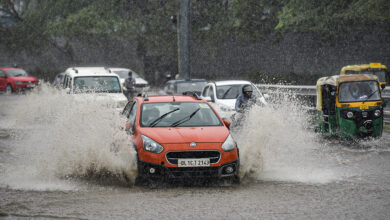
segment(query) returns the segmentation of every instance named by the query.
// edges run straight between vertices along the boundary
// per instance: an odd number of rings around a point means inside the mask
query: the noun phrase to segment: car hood
[[[157,142],[161,144],[167,144],[188,143],[192,142],[201,143],[223,143],[226,139],[230,132],[225,126],[213,126],[211,127],[165,127],[141,128],[143,134],[151,138]]]
[[[17,77],[9,77],[17,81],[29,82],[30,81],[35,82],[33,81],[38,81],[38,79],[32,76],[21,76]]]
[[[125,97],[123,93],[91,93],[93,94],[87,93],[83,93],[81,94],[74,94],[76,98],[77,99],[81,100],[86,99],[93,99],[97,101],[105,101],[122,102],[127,102],[127,98]]]
[[[219,99],[216,104],[219,105],[222,110],[225,110],[226,107],[226,110],[234,110],[235,108],[236,99]]]

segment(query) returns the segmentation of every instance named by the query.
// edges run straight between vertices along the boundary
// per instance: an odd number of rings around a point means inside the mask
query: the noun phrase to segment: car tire
[[[9,83],[6,88],[6,89],[5,93],[9,95],[12,94],[12,87]]]

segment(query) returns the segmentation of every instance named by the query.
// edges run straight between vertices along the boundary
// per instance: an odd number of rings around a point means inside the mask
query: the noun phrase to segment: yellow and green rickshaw
[[[340,74],[340,75],[351,74],[372,74],[377,76],[379,80],[380,86],[383,89],[389,82],[390,78],[389,73],[386,66],[380,63],[369,63],[371,64],[351,65],[345,66],[341,69]]]
[[[342,138],[377,137],[382,136],[383,126],[383,108],[386,104],[381,97],[381,92],[378,79],[375,75],[367,74],[359,74],[355,75],[339,75],[319,78],[316,86],[317,92],[316,115],[316,130],[327,136],[338,136]]]

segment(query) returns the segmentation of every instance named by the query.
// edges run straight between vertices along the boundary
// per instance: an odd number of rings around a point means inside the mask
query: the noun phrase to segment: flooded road
[[[217,183],[188,184],[167,183],[155,188],[133,186],[136,173],[135,154],[131,147],[129,138],[121,129],[124,123],[118,112],[110,108],[110,103],[103,103],[93,100],[81,102],[76,98],[45,86],[40,93],[16,96],[0,96],[0,216],[6,219],[21,218],[54,219],[170,219],[174,218],[189,219],[271,219],[388,219],[390,215],[390,132],[386,131],[381,139],[354,143],[324,139],[313,132],[307,119],[307,114],[299,103],[289,99],[282,105],[272,105],[266,108],[253,109],[250,113],[248,122],[243,129],[233,134],[240,148],[241,165],[240,172],[242,179],[241,185],[225,185]]]

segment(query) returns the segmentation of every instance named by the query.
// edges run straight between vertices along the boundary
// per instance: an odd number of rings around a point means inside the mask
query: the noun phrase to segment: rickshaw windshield
[[[370,69],[372,70],[362,70],[361,73],[364,74],[372,74],[377,76],[380,82],[385,82],[387,81],[386,76],[386,72],[383,70],[376,70]]]
[[[339,102],[358,102],[373,101],[377,101],[381,99],[381,98],[377,81],[356,81],[354,82],[345,82],[340,84],[339,89]]]

